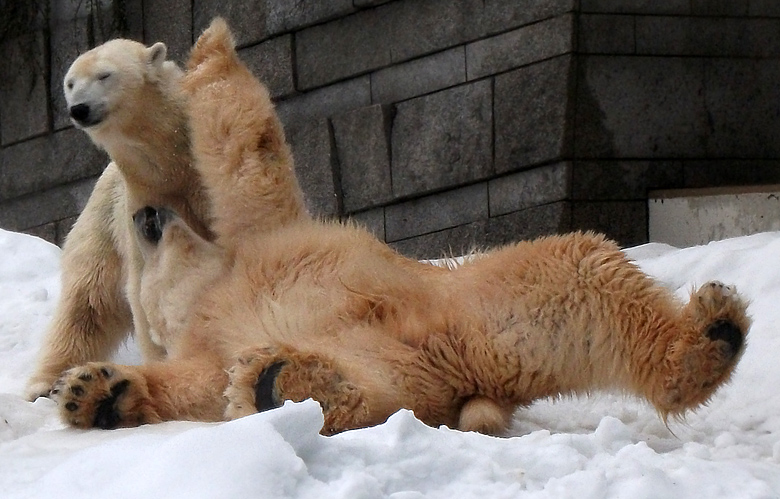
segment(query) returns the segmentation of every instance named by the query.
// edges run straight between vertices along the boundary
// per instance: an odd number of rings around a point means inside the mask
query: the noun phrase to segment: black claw
[[[732,357],[738,353],[742,347],[743,343],[743,336],[739,328],[732,322],[725,320],[718,320],[710,326],[706,333],[709,338],[714,341],[723,341],[727,343],[729,347],[729,355]]]
[[[100,369],[100,371],[101,375],[106,378],[110,378],[112,374],[107,368],[104,367]]]
[[[89,373],[83,373],[77,377],[79,379],[86,382],[89,381],[91,381],[93,378],[91,374]]]
[[[157,244],[161,239],[165,225],[171,220],[173,213],[168,210],[163,208],[158,209],[148,206],[139,210],[133,215],[133,219],[136,229],[141,236],[152,244]]]
[[[85,393],[83,387],[76,385],[71,387],[71,392],[76,396],[81,396]]]
[[[68,411],[72,412],[78,409],[78,405],[76,403],[72,402],[67,402],[69,403],[66,403],[65,407]]]
[[[126,391],[130,383],[130,380],[123,380],[111,387],[111,396],[104,399],[99,402],[93,420],[93,427],[104,429],[113,429],[117,427],[121,421],[121,417],[116,406],[117,399]]]
[[[280,361],[273,364],[261,372],[254,387],[255,391],[255,408],[260,412],[280,407],[282,402],[276,392],[275,385],[276,379],[281,369],[286,363]]]

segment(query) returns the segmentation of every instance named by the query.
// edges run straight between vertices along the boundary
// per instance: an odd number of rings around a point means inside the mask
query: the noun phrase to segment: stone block
[[[144,27],[145,43],[149,45],[161,41],[165,43],[168,49],[168,58],[176,61],[182,66],[186,63],[193,41],[192,24],[192,0],[144,0]]]
[[[429,93],[453,86],[464,82],[466,78],[466,58],[464,46],[455,48],[379,70],[371,74],[371,86],[372,102],[385,104],[392,103]]]
[[[90,49],[86,34],[86,17],[74,19],[64,19],[51,27],[51,55],[50,68],[51,72],[50,87],[51,111],[54,129],[58,130],[71,126],[70,120],[63,92],[63,79],[73,61],[82,53]]]
[[[631,54],[635,52],[635,16],[621,15],[582,14],[579,18],[578,35],[578,49],[581,53],[602,54]]]
[[[658,161],[645,161],[641,160],[631,161],[576,161],[573,166],[572,183],[572,200],[636,200],[647,199],[647,194],[650,190],[680,188],[684,185],[684,177],[683,162],[666,160]]]
[[[328,117],[357,108],[367,106],[371,104],[370,80],[368,75],[297,95],[276,103],[276,108],[279,116],[285,128],[294,127],[297,123],[314,119]]]
[[[584,13],[617,13],[640,14],[672,14],[683,15],[691,13],[691,4],[690,0],[667,0],[662,2],[655,0],[580,0],[580,10]]]
[[[245,0],[233,2],[226,2],[222,0],[193,0],[192,11],[193,39],[196,40],[209,25],[215,16],[221,16],[227,21],[234,35],[238,47],[254,44],[266,39],[269,35],[266,25],[267,8],[266,4],[268,0]]]
[[[780,112],[780,103],[777,92],[777,83],[780,79],[780,61],[776,59],[757,60],[753,59],[711,59],[704,62],[705,72],[705,99],[708,122],[708,128],[704,129],[707,156],[719,158],[731,157],[740,158],[780,158],[780,128],[777,123]]]
[[[632,246],[648,242],[648,216],[647,199],[637,201],[572,202],[572,228],[576,230],[590,230],[605,234],[610,238],[616,241],[622,246]]]
[[[59,184],[71,182],[101,173],[109,161],[106,155],[95,147],[84,132],[71,128],[43,137],[37,138],[16,144],[3,149],[2,162],[0,166],[0,200],[6,200],[51,188]]]
[[[41,30],[34,33],[20,36],[3,42],[0,46],[0,103],[0,138],[4,146],[28,138],[45,133],[49,130],[49,111],[47,97],[47,63],[45,55],[45,39]]]
[[[493,173],[492,156],[492,86],[490,81],[483,80],[403,102],[398,105],[392,131],[392,175],[393,191],[396,196],[407,196],[464,184],[486,178]]]
[[[420,260],[462,256],[484,247],[484,239],[488,221],[484,219],[478,221],[441,231],[427,234],[389,243],[389,246],[405,256]]]
[[[52,222],[43,225],[31,228],[26,229],[22,232],[30,235],[38,237],[48,242],[53,244],[57,244],[57,222]]]
[[[780,17],[780,3],[775,0],[750,0],[749,5],[749,15],[754,16]]]
[[[570,197],[571,187],[571,164],[567,162],[561,162],[524,171],[490,180],[488,185],[490,216],[494,217],[536,206],[565,200]]]
[[[266,25],[269,34],[276,34],[300,29],[313,24],[317,24],[347,15],[354,11],[356,7],[351,0],[336,0],[304,2],[300,0],[266,0],[267,7]]]
[[[58,220],[78,215],[83,209],[92,191],[96,178],[93,177],[68,184],[58,186],[43,192],[37,192],[33,194],[0,202],[0,226],[8,230],[20,231],[39,226]]]
[[[293,73],[292,44],[292,35],[284,35],[279,37],[273,38],[259,44],[240,50],[239,55],[255,76],[267,86],[273,99],[287,96],[295,92]]]
[[[389,125],[390,118],[388,110],[379,105],[374,105],[355,110],[333,117],[332,122],[339,165],[340,181],[343,197],[344,210],[348,213],[383,204],[393,199],[391,180],[389,144]]]
[[[441,230],[488,218],[487,183],[480,183],[473,185],[396,204],[385,207],[385,228],[387,241],[394,241]]]
[[[295,171],[304,194],[306,204],[312,214],[325,217],[336,217],[340,215],[341,209],[340,191],[335,173],[336,163],[336,156],[330,127],[327,119],[317,119],[299,123],[288,131],[287,137],[295,159]]]
[[[505,173],[522,169],[532,165],[569,156],[571,152],[571,111],[573,71],[571,56],[564,56],[529,66],[495,77],[495,165],[496,173]]]
[[[578,61],[578,70],[575,153],[578,158],[635,158],[704,157],[705,144],[709,129],[707,113],[705,106],[704,65],[702,59],[665,57],[583,56]]]
[[[756,160],[744,159],[722,160],[714,159],[712,160],[697,160],[684,162],[683,169],[685,182],[684,187],[689,188],[701,188],[727,186],[737,186],[760,185],[780,184],[780,159]]]
[[[353,222],[369,231],[381,241],[385,241],[385,211],[384,207],[380,207],[364,211],[350,214],[349,217]]]
[[[636,50],[638,54],[658,55],[705,56],[728,57],[777,57],[780,53],[780,19],[722,18],[642,16],[636,18]]]
[[[506,31],[510,29],[522,26],[541,20],[558,16],[576,10],[576,0],[525,0],[521,2],[509,2],[505,0],[483,0],[480,23],[483,35]]]
[[[356,8],[367,8],[377,6],[388,2],[393,0],[353,0],[353,3]]]
[[[471,43],[466,46],[467,76],[469,80],[479,78],[529,64],[573,51],[574,39],[574,17],[570,15],[563,15],[506,33]]]
[[[749,4],[752,4],[754,0],[691,0],[691,13],[695,15],[712,16],[746,16],[749,12]]]

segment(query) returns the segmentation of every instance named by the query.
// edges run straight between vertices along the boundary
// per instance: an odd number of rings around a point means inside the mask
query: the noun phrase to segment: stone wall
[[[299,0],[249,0],[229,3],[213,0],[112,0],[123,7],[125,35],[149,42],[164,40],[175,57],[183,61],[193,40],[217,13],[227,18],[236,32],[242,58],[270,88],[296,157],[296,167],[312,210],[320,215],[355,219],[404,253],[423,258],[573,229],[601,230],[626,245],[647,241],[648,190],[780,183],[780,3],[773,0],[521,0],[337,0],[304,2]],[[28,43],[38,46],[43,73],[11,72],[0,92],[0,227],[31,232],[60,243],[107,159],[81,133],[69,126],[59,86],[68,63],[87,46],[84,16],[62,7]],[[18,44],[7,42],[1,49],[5,61],[19,60]]]

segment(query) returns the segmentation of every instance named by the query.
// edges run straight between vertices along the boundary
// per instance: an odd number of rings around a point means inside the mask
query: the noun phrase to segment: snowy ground
[[[632,499],[651,498],[780,497],[780,361],[780,336],[775,331],[780,319],[780,233],[767,233],[682,250],[660,245],[648,245],[627,251],[645,270],[685,296],[692,286],[715,278],[734,285],[751,300],[750,312],[754,319],[747,350],[730,385],[721,390],[709,406],[688,417],[686,423],[671,423],[672,435],[648,405],[629,398],[607,395],[543,402],[517,414],[511,438],[497,438],[427,427],[402,410],[383,425],[324,438],[317,433],[323,420],[317,403],[288,404],[277,410],[227,423],[209,424],[179,422],[113,431],[67,429],[57,420],[53,403],[47,399],[28,404],[20,395],[58,295],[58,249],[38,239],[0,230],[0,497],[201,498],[339,498],[360,499],[577,497],[582,498],[624,497]],[[134,359],[132,346],[119,357]]]

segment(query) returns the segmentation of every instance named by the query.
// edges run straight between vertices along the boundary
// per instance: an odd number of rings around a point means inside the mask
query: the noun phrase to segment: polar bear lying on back
[[[622,390],[648,399],[663,417],[681,415],[705,402],[730,375],[741,354],[749,325],[745,305],[733,288],[717,283],[705,284],[683,305],[629,261],[616,245],[597,235],[577,233],[515,244],[488,253],[453,270],[438,268],[405,258],[364,231],[348,224],[326,223],[295,215],[289,200],[292,171],[282,133],[265,90],[238,59],[230,33],[223,21],[215,21],[196,43],[182,86],[190,104],[192,153],[211,202],[215,241],[203,236],[172,205],[150,205],[135,212],[133,219],[146,274],[155,276],[154,282],[142,278],[142,292],[157,298],[162,316],[178,314],[179,299],[170,300],[169,282],[191,282],[188,295],[193,302],[189,323],[172,340],[167,359],[135,367],[96,361],[68,370],[52,390],[65,422],[78,427],[112,428],[175,419],[215,420],[238,417],[278,406],[284,400],[318,399],[324,409],[324,434],[380,423],[399,408],[409,408],[425,423],[496,433],[507,427],[514,410],[539,398],[602,389]],[[262,218],[248,224],[246,216],[281,192],[274,210],[266,209]]]
[[[63,291],[34,373],[28,384],[27,396],[31,399],[47,394],[55,381],[65,369],[88,361],[106,360],[131,331],[135,331],[136,339],[146,360],[164,359],[189,316],[188,293],[194,283],[174,280],[165,284],[169,299],[182,300],[175,314],[161,315],[157,297],[143,296],[141,284],[146,274],[131,217],[138,209],[149,205],[171,207],[202,239],[212,240],[216,228],[211,214],[213,200],[208,197],[200,174],[191,162],[187,97],[180,87],[183,72],[172,62],[166,60],[166,46],[160,42],[148,47],[130,40],[119,39],[110,41],[83,54],[74,61],[64,79],[64,91],[72,122],[87,133],[95,144],[107,152],[112,161],[100,177],[86,206],[69,235],[63,248],[62,269]],[[291,217],[307,217],[295,176],[289,175],[284,188],[285,203],[279,203],[275,196],[266,200],[275,214],[286,202]],[[274,224],[275,216],[264,217],[269,210],[258,198],[259,191],[250,194],[255,212],[242,214],[247,224],[262,218],[266,224]],[[292,165],[286,143],[276,151]],[[234,206],[248,206],[240,200],[242,192],[234,192]]]

